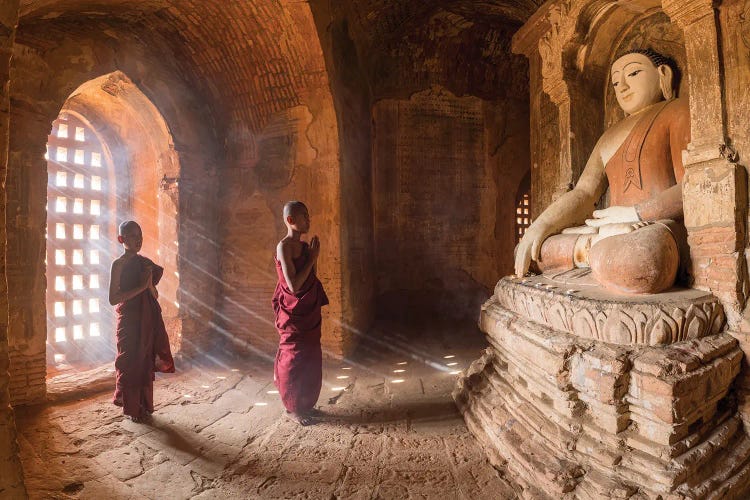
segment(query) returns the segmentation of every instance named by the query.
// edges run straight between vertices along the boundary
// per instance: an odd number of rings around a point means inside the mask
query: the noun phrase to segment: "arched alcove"
[[[628,50],[643,48],[651,48],[672,58],[675,62],[680,72],[678,96],[689,99],[687,68],[684,37],[682,30],[658,7],[648,0],[642,0],[626,5],[608,6],[603,8],[590,24],[579,23],[579,38],[585,42],[579,49],[580,67],[580,78],[585,80],[581,84],[587,91],[584,98],[587,106],[599,111],[592,114],[593,142],[607,128],[623,118],[624,114],[617,103],[610,78],[610,69],[615,59]],[[595,145],[592,141],[589,152]]]
[[[164,317],[175,345],[181,333],[179,315],[178,207],[180,167],[168,126],[156,107],[124,73],[117,71],[85,82],[69,96],[55,122],[48,146],[49,183],[48,194],[55,190],[55,196],[48,195],[48,228],[52,219],[63,232],[48,230],[47,248],[48,362],[67,361],[108,362],[113,358],[113,311],[107,304],[106,275],[109,263],[122,251],[116,240],[118,224],[125,220],[134,219],[143,227],[144,243],[141,253],[150,257],[168,269],[160,284],[161,302]],[[105,209],[95,215],[89,205],[100,201],[88,199],[97,194],[105,194]],[[80,187],[65,181],[66,170],[75,170],[75,178],[81,178]],[[96,245],[96,262],[85,261],[79,257],[91,252],[86,247]],[[94,171],[101,169],[107,171],[106,175],[88,175],[86,167]],[[67,211],[68,200],[73,209]],[[56,178],[63,175],[62,184]]]
[[[581,162],[590,154],[602,133],[625,116],[616,99],[610,76],[610,68],[616,59],[629,50],[650,48],[673,59],[677,65],[676,82],[679,86],[677,95],[685,99],[689,98],[685,45],[683,32],[659,7],[649,0],[639,0],[627,5],[594,5],[580,16],[575,37],[576,59],[578,77],[576,83],[582,91],[577,94],[576,108],[585,109],[585,120],[571,125],[571,133],[578,145],[578,151],[583,154]],[[606,207],[610,201],[608,189],[598,204],[600,208]],[[580,174],[583,164],[573,171]]]
[[[11,118],[7,192],[7,211],[16,215],[7,222],[8,244],[6,258],[9,290],[9,320],[8,333],[12,403],[16,405],[40,401],[45,397],[47,318],[46,303],[45,242],[47,187],[47,165],[44,155],[51,125],[63,109],[84,116],[111,150],[112,158],[118,158],[147,183],[154,201],[151,207],[120,197],[120,210],[130,217],[150,218],[155,229],[149,232],[169,242],[169,252],[156,248],[158,240],[147,241],[143,252],[160,250],[151,256],[165,266],[172,281],[160,287],[163,296],[173,295],[181,308],[162,300],[175,351],[198,350],[205,344],[216,297],[218,259],[216,222],[217,178],[213,173],[222,158],[205,105],[181,77],[170,61],[156,60],[135,40],[120,40],[120,47],[94,41],[102,32],[76,34],[81,39],[62,38],[47,52],[36,45],[41,28],[33,25],[19,28],[11,71]],[[93,44],[100,48],[96,57],[86,48]],[[127,150],[127,139],[138,145]],[[80,65],[70,64],[70,60],[88,62]]]
[[[673,59],[679,72],[676,76],[676,84],[679,85],[677,95],[683,98],[689,98],[689,87],[687,81],[687,65],[684,40],[684,36],[681,29],[670,21],[668,16],[658,9],[654,9],[638,16],[634,16],[626,25],[616,40],[610,52],[606,67],[610,68],[618,56],[630,50],[645,48],[650,48]],[[607,74],[604,82],[605,126],[609,126],[623,118],[624,114],[617,103],[613,88]]]

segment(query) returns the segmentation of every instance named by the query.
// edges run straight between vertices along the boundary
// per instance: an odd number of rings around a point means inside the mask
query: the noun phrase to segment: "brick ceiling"
[[[298,23],[279,3],[266,1],[146,0],[89,0],[69,1],[22,1],[19,40],[23,43],[44,44],[44,37],[59,31],[79,40],[85,30],[93,30],[117,36],[120,32],[138,37],[145,44],[170,47],[173,56],[190,80],[197,79],[213,102],[212,107],[229,119],[228,123],[246,123],[251,128],[258,129],[272,112],[297,104],[300,92],[325,73],[322,58],[315,54],[300,31]],[[305,29],[315,29],[310,20]],[[50,35],[50,43],[54,44],[55,37]]]
[[[197,79],[202,91],[231,123],[245,123],[254,130],[259,129],[273,112],[298,104],[306,88],[326,82],[325,68],[319,45],[309,41],[316,33],[312,18],[301,19],[299,8],[290,9],[290,0],[38,0],[21,0],[20,41],[44,44],[44,37],[56,30],[73,37],[83,26],[106,33],[128,32],[148,44],[152,41],[169,46],[184,73]],[[474,34],[464,40],[463,45],[482,39],[482,51],[492,53],[495,42],[489,26],[518,26],[537,9],[543,0],[351,0],[337,4],[345,11],[360,55],[373,60],[370,72],[375,72],[400,50],[405,39],[412,45],[432,42],[444,35],[454,37],[473,29]],[[507,52],[507,41],[503,40],[502,51]]]

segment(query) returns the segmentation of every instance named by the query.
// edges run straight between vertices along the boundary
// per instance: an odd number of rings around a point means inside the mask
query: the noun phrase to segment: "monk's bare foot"
[[[315,408],[311,408],[306,414],[312,417],[317,418],[323,418],[327,416],[327,414],[319,409]]]
[[[140,415],[136,416],[127,416],[132,422],[137,423],[149,423],[152,419],[152,413],[146,410],[143,410]]]
[[[303,426],[307,426],[315,424],[316,422],[313,416],[308,413],[298,413],[286,411],[286,417]]]

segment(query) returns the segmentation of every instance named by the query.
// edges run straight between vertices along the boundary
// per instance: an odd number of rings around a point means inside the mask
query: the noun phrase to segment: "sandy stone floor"
[[[451,399],[455,373],[476,358],[482,346],[476,331],[426,331],[417,336],[419,348],[398,327],[381,327],[351,360],[325,364],[323,390],[317,406],[328,416],[316,426],[302,427],[286,419],[273,383],[270,360],[257,358],[205,361],[177,374],[157,378],[155,393],[158,409],[148,425],[127,422],[105,394],[53,406],[19,409],[17,415],[23,463],[30,494],[33,499],[109,499],[384,498],[515,498],[514,490],[488,462],[466,428]]]

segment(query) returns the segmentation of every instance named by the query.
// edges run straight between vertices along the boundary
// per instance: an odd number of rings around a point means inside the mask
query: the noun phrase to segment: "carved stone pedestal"
[[[592,288],[588,293],[561,287],[542,277],[525,280],[502,279],[481,312],[480,325],[491,345],[459,381],[453,396],[473,434],[479,439],[494,464],[505,466],[524,489],[523,498],[739,498],[750,490],[750,439],[744,431],[729,387],[739,371],[742,354],[734,337],[719,332],[724,321],[720,304],[711,296],[691,289],[648,297],[607,296]]]

